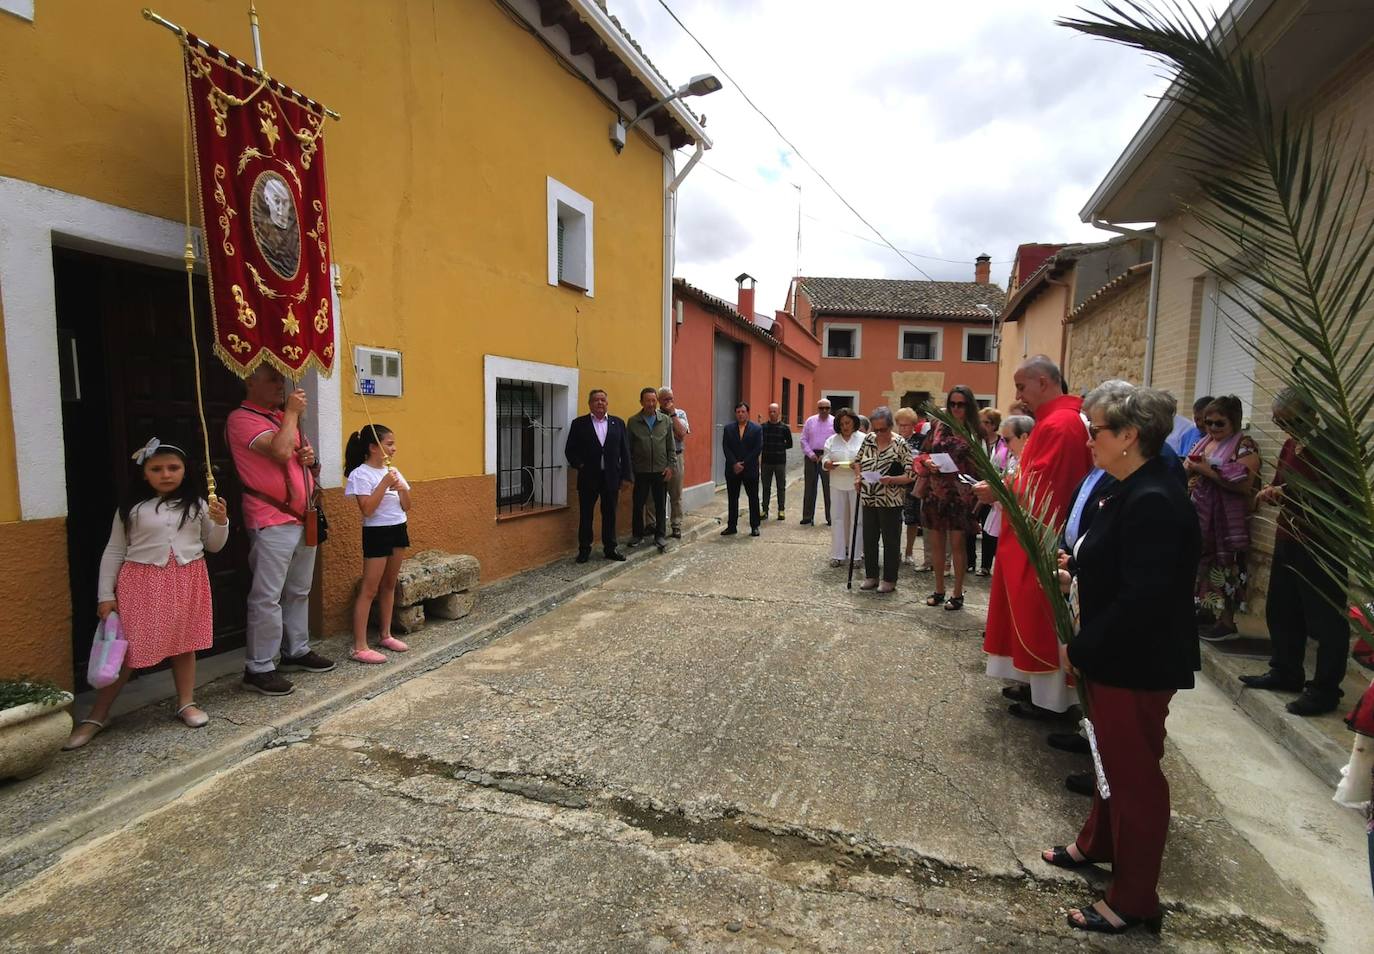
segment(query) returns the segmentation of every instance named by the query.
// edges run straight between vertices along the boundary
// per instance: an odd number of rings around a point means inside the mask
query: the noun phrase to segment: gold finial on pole
[[[249,7],[249,15],[255,59],[255,65],[258,71],[265,73],[261,44],[259,20],[254,1],[250,0]]]

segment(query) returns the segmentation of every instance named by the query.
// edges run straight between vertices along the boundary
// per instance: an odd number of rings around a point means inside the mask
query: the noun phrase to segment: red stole
[[[1050,609],[1031,564],[1005,518],[992,580],[984,649],[989,655],[1010,657],[1016,670],[1028,673],[1044,673],[1059,670],[1058,641]],[[1033,481],[1040,495],[1048,495],[1053,502],[1056,522],[1061,528],[1072,505],[1072,493],[1092,468],[1091,453],[1087,446],[1087,431],[1080,416],[1081,398],[1067,395],[1051,400],[1036,410],[1036,422],[1020,459],[1018,485],[1027,486]]]

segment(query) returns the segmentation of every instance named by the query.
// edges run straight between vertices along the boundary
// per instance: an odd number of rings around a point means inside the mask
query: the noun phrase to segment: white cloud
[[[837,4],[829,0],[669,0],[670,5],[765,112],[850,202],[900,248],[931,257],[911,259],[934,279],[971,279],[976,254],[992,254],[994,280],[1004,284],[1014,247],[1020,242],[1098,239],[1110,237],[1077,221],[1077,211],[1146,116],[1163,84],[1144,56],[1054,26],[1055,17],[1076,14],[1075,0],[990,0],[961,4],[876,0]],[[723,75],[725,90],[688,103],[707,120],[715,146],[680,188],[677,276],[733,300],[733,276],[745,270],[759,278],[759,311],[782,306],[796,264],[798,184],[802,188],[802,273],[880,277],[921,277],[906,262],[882,245],[781,142]],[[671,82],[716,69],[656,0],[609,0],[609,6]]]

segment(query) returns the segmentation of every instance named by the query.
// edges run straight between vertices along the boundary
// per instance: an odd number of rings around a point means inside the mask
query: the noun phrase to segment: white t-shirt
[[[392,526],[405,523],[407,519],[406,512],[402,509],[397,487],[393,487],[385,492],[379,504],[372,514],[363,518],[363,526]],[[352,471],[348,476],[345,489],[345,496],[364,497],[370,496],[387,474],[387,468],[375,467],[365,463]],[[398,486],[410,489],[403,476],[397,471],[402,480]]]

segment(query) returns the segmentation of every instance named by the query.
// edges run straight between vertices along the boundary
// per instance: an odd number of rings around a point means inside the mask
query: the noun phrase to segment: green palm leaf
[[[1308,449],[1326,480],[1291,479],[1293,496],[1310,531],[1309,544],[1331,564],[1343,587],[1345,566],[1361,591],[1374,591],[1374,399],[1374,319],[1374,216],[1369,215],[1371,171],[1367,152],[1351,140],[1348,128],[1276,107],[1266,86],[1261,65],[1232,18],[1212,21],[1190,5],[1107,0],[1104,12],[1059,21],[1060,25],[1144,51],[1164,65],[1173,82],[1166,96],[1185,109],[1183,161],[1196,189],[1196,199],[1183,205],[1200,227],[1189,235],[1191,253],[1220,280],[1251,283],[1260,291],[1256,300],[1228,301],[1226,319],[1234,330],[1257,326],[1255,338],[1236,334],[1263,371],[1311,398],[1318,411],[1311,419],[1297,422],[1294,434]]]

